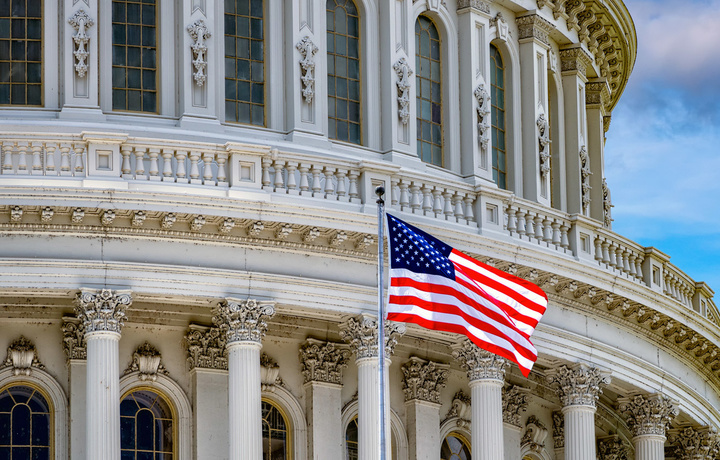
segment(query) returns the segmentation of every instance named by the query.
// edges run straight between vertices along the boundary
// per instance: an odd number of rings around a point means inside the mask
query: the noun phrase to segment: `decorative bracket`
[[[89,54],[87,47],[89,40],[87,33],[87,29],[94,25],[94,21],[83,9],[79,9],[68,21],[71,26],[76,30],[76,34],[72,37],[75,45],[75,49],[73,53],[76,60],[75,66],[75,70],[79,78],[83,78],[87,73],[88,68],[87,61]]]
[[[319,49],[312,41],[309,36],[304,36],[296,45],[296,49],[301,53],[302,57],[300,63],[302,70],[301,80],[303,87],[302,93],[305,100],[308,104],[312,102],[314,95],[314,87],[315,79],[314,74],[315,66],[314,55]]]
[[[211,34],[204,21],[201,19],[187,26],[187,30],[194,42],[191,47],[193,58],[192,62],[195,70],[193,74],[195,82],[199,87],[203,86],[207,78],[206,70],[207,66],[207,49],[206,40],[210,38]]]

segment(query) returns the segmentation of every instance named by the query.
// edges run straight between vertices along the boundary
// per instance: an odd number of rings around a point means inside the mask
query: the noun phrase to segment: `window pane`
[[[145,458],[153,460],[161,457],[162,452],[172,453],[174,448],[174,433],[171,407],[162,395],[149,390],[137,390],[124,397],[121,403],[121,459],[138,459]]]
[[[415,82],[418,86],[416,92],[418,127],[417,133],[418,145],[418,155],[422,160],[439,166],[443,166],[442,141],[442,92],[440,51],[441,45],[436,27],[430,19],[424,16],[419,16],[416,22],[416,68],[417,72]]]
[[[288,435],[287,424],[281,412],[271,403],[264,401],[262,403],[262,412],[263,460],[284,460],[288,458],[287,447]]]
[[[47,401],[41,393],[33,388],[21,385],[16,385],[0,392],[0,447],[0,459],[9,458],[12,452],[12,458],[49,460],[48,456],[50,444],[50,418],[52,414]]]
[[[12,85],[0,85],[0,105],[42,105],[42,66],[41,62],[42,38],[42,5],[36,0],[2,0],[0,4],[0,82],[12,82]],[[28,86],[28,82],[36,85]],[[29,61],[35,64],[28,65]]]
[[[504,80],[504,66],[501,54],[497,48],[491,45],[490,49],[491,77],[491,109],[492,153],[493,177],[500,188],[507,189],[506,178],[507,173],[505,135],[505,103]]]

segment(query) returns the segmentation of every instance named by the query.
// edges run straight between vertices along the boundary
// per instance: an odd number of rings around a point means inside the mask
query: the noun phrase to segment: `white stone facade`
[[[275,406],[285,421],[285,452],[280,458],[296,460],[344,458],[356,441],[360,460],[377,459],[377,348],[363,341],[376,333],[376,186],[386,187],[387,209],[477,258],[540,285],[549,295],[549,307],[533,338],[540,357],[528,380],[515,366],[488,360],[454,334],[388,324],[387,373],[391,446],[387,447],[393,460],[438,459],[445,437],[456,436],[480,460],[635,458],[713,459],[720,446],[720,318],[711,287],[691,279],[663,253],[637,244],[610,230],[610,190],[603,171],[604,135],[635,61],[636,38],[632,20],[621,0],[354,0],[359,16],[361,145],[329,139],[327,14],[325,0],[265,0],[262,7],[264,34],[264,127],[226,121],[224,1],[157,0],[157,114],[113,110],[111,1],[43,2],[42,106],[0,105],[0,350],[9,350],[0,367],[0,393],[19,385],[37,390],[50,402],[50,448],[54,460],[120,459],[121,399],[137,390],[162,395],[170,408],[173,459],[255,459],[274,446],[264,445],[262,402]],[[415,22],[420,14],[430,18],[439,31],[442,92],[442,167],[418,159]],[[490,46],[504,57],[507,191],[493,182]],[[354,422],[359,430],[357,441],[345,437]]]

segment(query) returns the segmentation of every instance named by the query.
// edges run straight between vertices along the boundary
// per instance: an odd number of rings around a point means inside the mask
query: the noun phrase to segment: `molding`
[[[559,55],[562,72],[576,72],[580,74],[584,77],[587,75],[587,67],[592,66],[592,58],[582,47],[576,46],[575,47],[559,50]]]
[[[490,4],[491,2],[483,0],[458,0],[457,4],[457,8],[458,12],[467,8],[473,9],[483,13],[490,14]]]

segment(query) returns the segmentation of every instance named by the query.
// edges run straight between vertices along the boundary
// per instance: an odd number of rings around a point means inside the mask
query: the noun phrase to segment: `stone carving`
[[[306,243],[310,243],[316,240],[320,235],[320,230],[316,227],[312,227],[307,230],[303,235],[303,241]]]
[[[477,109],[478,121],[477,127],[478,131],[478,139],[483,150],[487,149],[490,137],[490,127],[491,99],[489,94],[485,87],[485,83],[480,83],[473,93],[478,103]]]
[[[602,391],[600,385],[610,383],[610,377],[609,373],[603,372],[596,368],[588,366],[582,363],[580,363],[570,366],[563,365],[548,372],[547,377],[547,381],[557,392],[563,406],[571,406],[578,405],[591,406],[595,407],[598,399]]]
[[[495,27],[495,38],[504,41],[508,41],[509,31],[509,27],[507,22],[499,11],[496,16],[491,20],[491,25]]]
[[[131,224],[134,227],[139,227],[143,226],[147,216],[145,212],[141,211],[136,211],[138,212],[135,212],[132,219]]]
[[[373,357],[378,357],[378,321],[375,317],[367,315],[361,315],[357,318],[351,318],[340,326],[340,335],[342,339],[348,343],[358,359]],[[398,340],[404,334],[406,329],[404,323],[394,323],[389,321],[385,321],[385,335],[386,341],[385,356],[390,357],[393,353]]]
[[[467,339],[462,342],[452,346],[453,350],[452,354],[455,359],[458,360],[462,368],[466,370],[470,381],[485,379],[503,380],[506,368],[509,364],[507,360],[501,357],[480,348]]]
[[[394,63],[393,68],[395,71],[398,79],[396,83],[398,92],[397,96],[398,106],[399,106],[398,113],[400,120],[405,125],[408,123],[410,114],[409,108],[410,98],[410,77],[414,74],[409,64],[406,59],[403,57]]]
[[[173,213],[167,213],[163,218],[161,222],[161,227],[166,230],[170,229],[175,223],[177,219],[176,215]]]
[[[228,370],[228,364],[226,346],[226,335],[218,327],[205,327],[191,324],[184,340],[188,352],[188,356],[187,360],[189,369],[199,368],[224,370]]]
[[[529,15],[516,18],[516,23],[518,27],[519,39],[535,38],[546,45],[549,45],[549,40],[548,35],[554,28],[553,24],[536,14]]]
[[[266,319],[272,317],[275,313],[274,302],[266,301],[258,301],[254,299],[241,300],[237,299],[227,298],[217,305],[213,312],[213,322],[226,334],[227,344],[243,341],[248,341],[260,343],[267,329]]]
[[[54,210],[50,207],[46,207],[41,210],[40,219],[41,217],[41,222],[46,224],[51,222],[54,215]]]
[[[190,223],[190,230],[194,232],[198,232],[203,228],[206,223],[206,218],[201,215],[197,215]]]
[[[467,8],[473,8],[483,12],[490,15],[490,7],[489,2],[482,0],[459,0],[457,4],[457,10],[461,10]]]
[[[168,374],[168,372],[161,363],[161,355],[158,350],[147,342],[145,342],[134,352],[132,361],[128,368],[124,371],[123,376],[135,372],[139,372],[139,379],[143,381],[156,381],[158,374]]]
[[[63,336],[63,347],[68,360],[75,359],[87,359],[87,351],[85,339],[85,329],[84,324],[75,318],[63,318],[64,321],[62,326]]]
[[[373,236],[369,235],[364,235],[356,241],[354,248],[359,251],[364,251],[368,249],[371,245],[375,243],[375,239]]]
[[[39,362],[36,349],[33,343],[22,335],[10,344],[7,350],[7,357],[1,367],[12,367],[14,376],[24,375],[29,376],[33,367],[43,370],[45,366]]]
[[[564,448],[564,415],[560,411],[556,411],[552,413],[553,425],[553,438],[554,442],[553,444],[555,449]]]
[[[587,67],[591,65],[592,61],[591,59],[583,49],[579,47],[560,50],[561,70],[562,72],[571,71],[576,71],[585,77],[586,73]]]
[[[526,446],[533,452],[541,452],[545,447],[545,441],[549,435],[547,428],[533,415],[531,415],[526,422],[526,430],[521,440],[521,445]]]
[[[281,224],[277,229],[275,233],[275,238],[278,239],[283,240],[287,240],[290,235],[292,234],[293,230],[293,228],[291,224]]]
[[[262,221],[259,221],[252,223],[248,230],[248,235],[254,237],[255,237],[259,236],[262,231],[263,231],[265,227],[263,222]]]
[[[540,162],[540,171],[543,178],[547,178],[551,170],[550,137],[550,129],[549,124],[544,114],[542,112],[536,121],[536,125],[538,129],[539,160]]]
[[[529,390],[524,388],[513,385],[506,387],[508,388],[503,387],[502,392],[503,422],[520,427],[520,416],[527,410],[528,402],[528,396]]]
[[[604,226],[609,229],[613,228],[612,227],[612,217],[611,210],[613,206],[611,198],[611,194],[605,178],[604,177],[602,181],[603,203],[603,212]]]
[[[221,224],[219,226],[219,232],[223,234],[229,234],[232,230],[236,224],[234,219],[230,218],[225,218]]]
[[[78,77],[81,78],[85,77],[88,69],[87,61],[89,54],[87,47],[89,40],[87,33],[87,29],[94,25],[94,21],[83,9],[79,9],[68,20],[69,24],[77,31],[73,37],[75,48],[73,52],[76,61],[74,67]]]
[[[207,78],[206,70],[207,66],[207,48],[206,40],[210,38],[211,34],[204,21],[200,19],[187,26],[187,30],[193,41],[191,48],[193,58],[192,62],[194,69],[193,75],[195,83],[199,86],[203,86]]]
[[[671,444],[674,444],[674,452],[676,460],[689,460],[714,459],[720,452],[720,440],[716,428],[708,426],[695,428],[689,426],[683,430],[674,430],[671,434],[669,440]]]
[[[586,146],[582,144],[579,154],[580,159],[581,187],[582,208],[583,214],[587,215],[591,199],[590,194],[591,187],[590,184],[590,176],[592,173],[590,169],[589,157]]]
[[[104,211],[101,217],[101,221],[102,225],[110,225],[114,222],[116,215],[114,211],[112,210],[108,210]]]
[[[617,435],[598,440],[597,447],[598,460],[628,460],[630,450],[628,445],[624,442]]]
[[[457,427],[469,429],[471,422],[471,398],[460,389],[453,397],[451,409],[448,412],[445,418],[441,423],[441,424],[452,418],[457,418]]]
[[[300,349],[300,359],[305,383],[312,382],[322,382],[336,384],[342,384],[342,369],[347,367],[349,359],[351,354],[349,350],[331,342],[323,342],[309,338],[306,342]]]
[[[404,378],[402,384],[403,390],[405,397],[405,401],[420,400],[440,404],[440,390],[445,387],[448,375],[448,366],[439,364],[431,361],[427,361],[417,357],[412,357],[405,363],[402,368]]]
[[[126,309],[132,304],[132,299],[130,291],[114,291],[107,289],[96,290],[90,289],[82,289],[75,299],[75,313],[78,318],[83,321],[86,335],[95,332],[104,331],[120,333],[126,317]]]
[[[12,222],[20,222],[22,219],[23,214],[23,210],[20,206],[15,206],[10,209],[10,218]]]
[[[670,422],[680,413],[675,403],[667,397],[659,394],[653,394],[651,395],[637,395],[631,398],[620,398],[618,401],[620,411],[626,419],[628,426],[632,429],[633,436],[654,435],[665,436],[666,429],[669,428]]]
[[[275,385],[282,385],[282,380],[279,376],[280,368],[276,361],[272,359],[268,354],[262,353],[260,357],[260,364],[261,390],[273,392]]]
[[[305,36],[296,44],[296,48],[302,56],[302,59],[299,61],[302,69],[301,79],[303,87],[302,93],[305,100],[308,104],[312,102],[314,95],[314,87],[315,79],[314,74],[315,66],[314,55],[319,49],[311,40],[309,36]]]
[[[578,22],[578,17],[579,13],[585,10],[585,3],[581,0],[567,0],[565,4],[565,11],[567,18],[567,23],[568,29],[573,29],[576,31],[580,31],[580,26]]]
[[[338,247],[342,245],[347,239],[348,237],[347,233],[343,231],[339,231],[332,236],[329,241],[330,245],[334,247]]]

